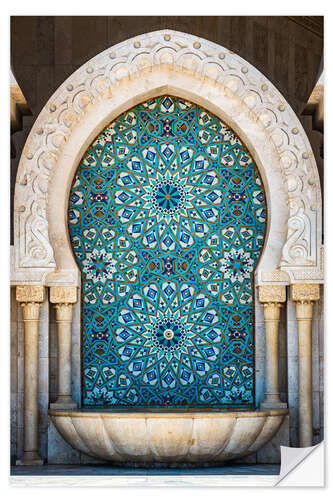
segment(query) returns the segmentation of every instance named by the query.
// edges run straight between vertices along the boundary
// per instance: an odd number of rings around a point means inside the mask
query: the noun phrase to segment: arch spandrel
[[[68,194],[73,176],[83,152],[96,135],[116,116],[146,98],[167,93],[189,99],[211,111],[233,128],[248,148],[257,164],[264,182],[268,204],[268,227],[267,242],[257,270],[256,280],[259,284],[299,282],[303,281],[322,282],[323,275],[320,255],[321,243],[321,196],[318,172],[309,141],[296,115],[283,97],[265,76],[237,55],[211,42],[190,35],[169,30],[164,30],[142,35],[121,43],[103,52],[85,64],[60,86],[41,112],[33,127],[25,145],[20,162],[15,190],[15,242],[12,278],[12,283],[78,283],[79,274],[69,244],[66,215]]]

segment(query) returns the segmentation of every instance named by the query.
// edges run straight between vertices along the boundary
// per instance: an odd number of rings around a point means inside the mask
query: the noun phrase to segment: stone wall
[[[34,115],[38,114],[49,98],[62,82],[84,63],[97,54],[117,43],[143,33],[163,29],[177,30],[205,38],[221,45],[238,54],[262,72],[280,91],[292,106],[297,114],[301,112],[311,93],[316,81],[323,50],[322,16],[311,18],[317,29],[309,30],[302,17],[272,16],[90,16],[12,16],[11,21],[11,60],[12,70]]]

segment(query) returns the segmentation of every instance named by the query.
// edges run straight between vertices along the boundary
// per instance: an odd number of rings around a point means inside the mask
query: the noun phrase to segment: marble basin
[[[247,455],[257,450],[274,437],[289,410],[281,410],[215,412],[190,411],[184,412],[129,412],[74,410],[50,410],[49,413],[54,424],[61,435],[73,448],[95,458],[118,463],[144,463],[149,464],[178,463],[220,463]]]

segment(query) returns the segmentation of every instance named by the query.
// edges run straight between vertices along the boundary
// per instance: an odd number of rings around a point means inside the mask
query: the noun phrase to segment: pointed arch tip
[[[264,182],[268,202],[269,222],[265,248],[256,272],[256,284],[311,282],[323,283],[323,251],[321,243],[321,193],[318,171],[308,138],[298,118],[286,100],[268,79],[249,63],[231,51],[210,41],[193,35],[167,29],[143,34],[124,41],[102,52],[84,64],[59,87],[41,111],[28,137],[21,156],[16,181],[14,203],[14,247],[11,262],[11,284],[48,283],[78,283],[79,273],[70,248],[66,215],[68,194],[74,174],[85,148],[108,123],[122,112],[148,97],[168,92],[189,99],[213,112],[231,126],[246,145],[256,161]]]

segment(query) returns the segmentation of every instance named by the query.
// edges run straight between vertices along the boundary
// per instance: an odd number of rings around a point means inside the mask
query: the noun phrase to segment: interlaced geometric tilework
[[[149,100],[124,113],[107,127],[96,139],[83,157],[76,174],[70,195],[69,226],[73,249],[82,273],[82,393],[84,406],[127,407],[246,407],[254,405],[254,349],[253,272],[264,242],[266,211],[264,191],[256,165],[239,138],[213,114],[194,104],[172,96],[164,96]]]

